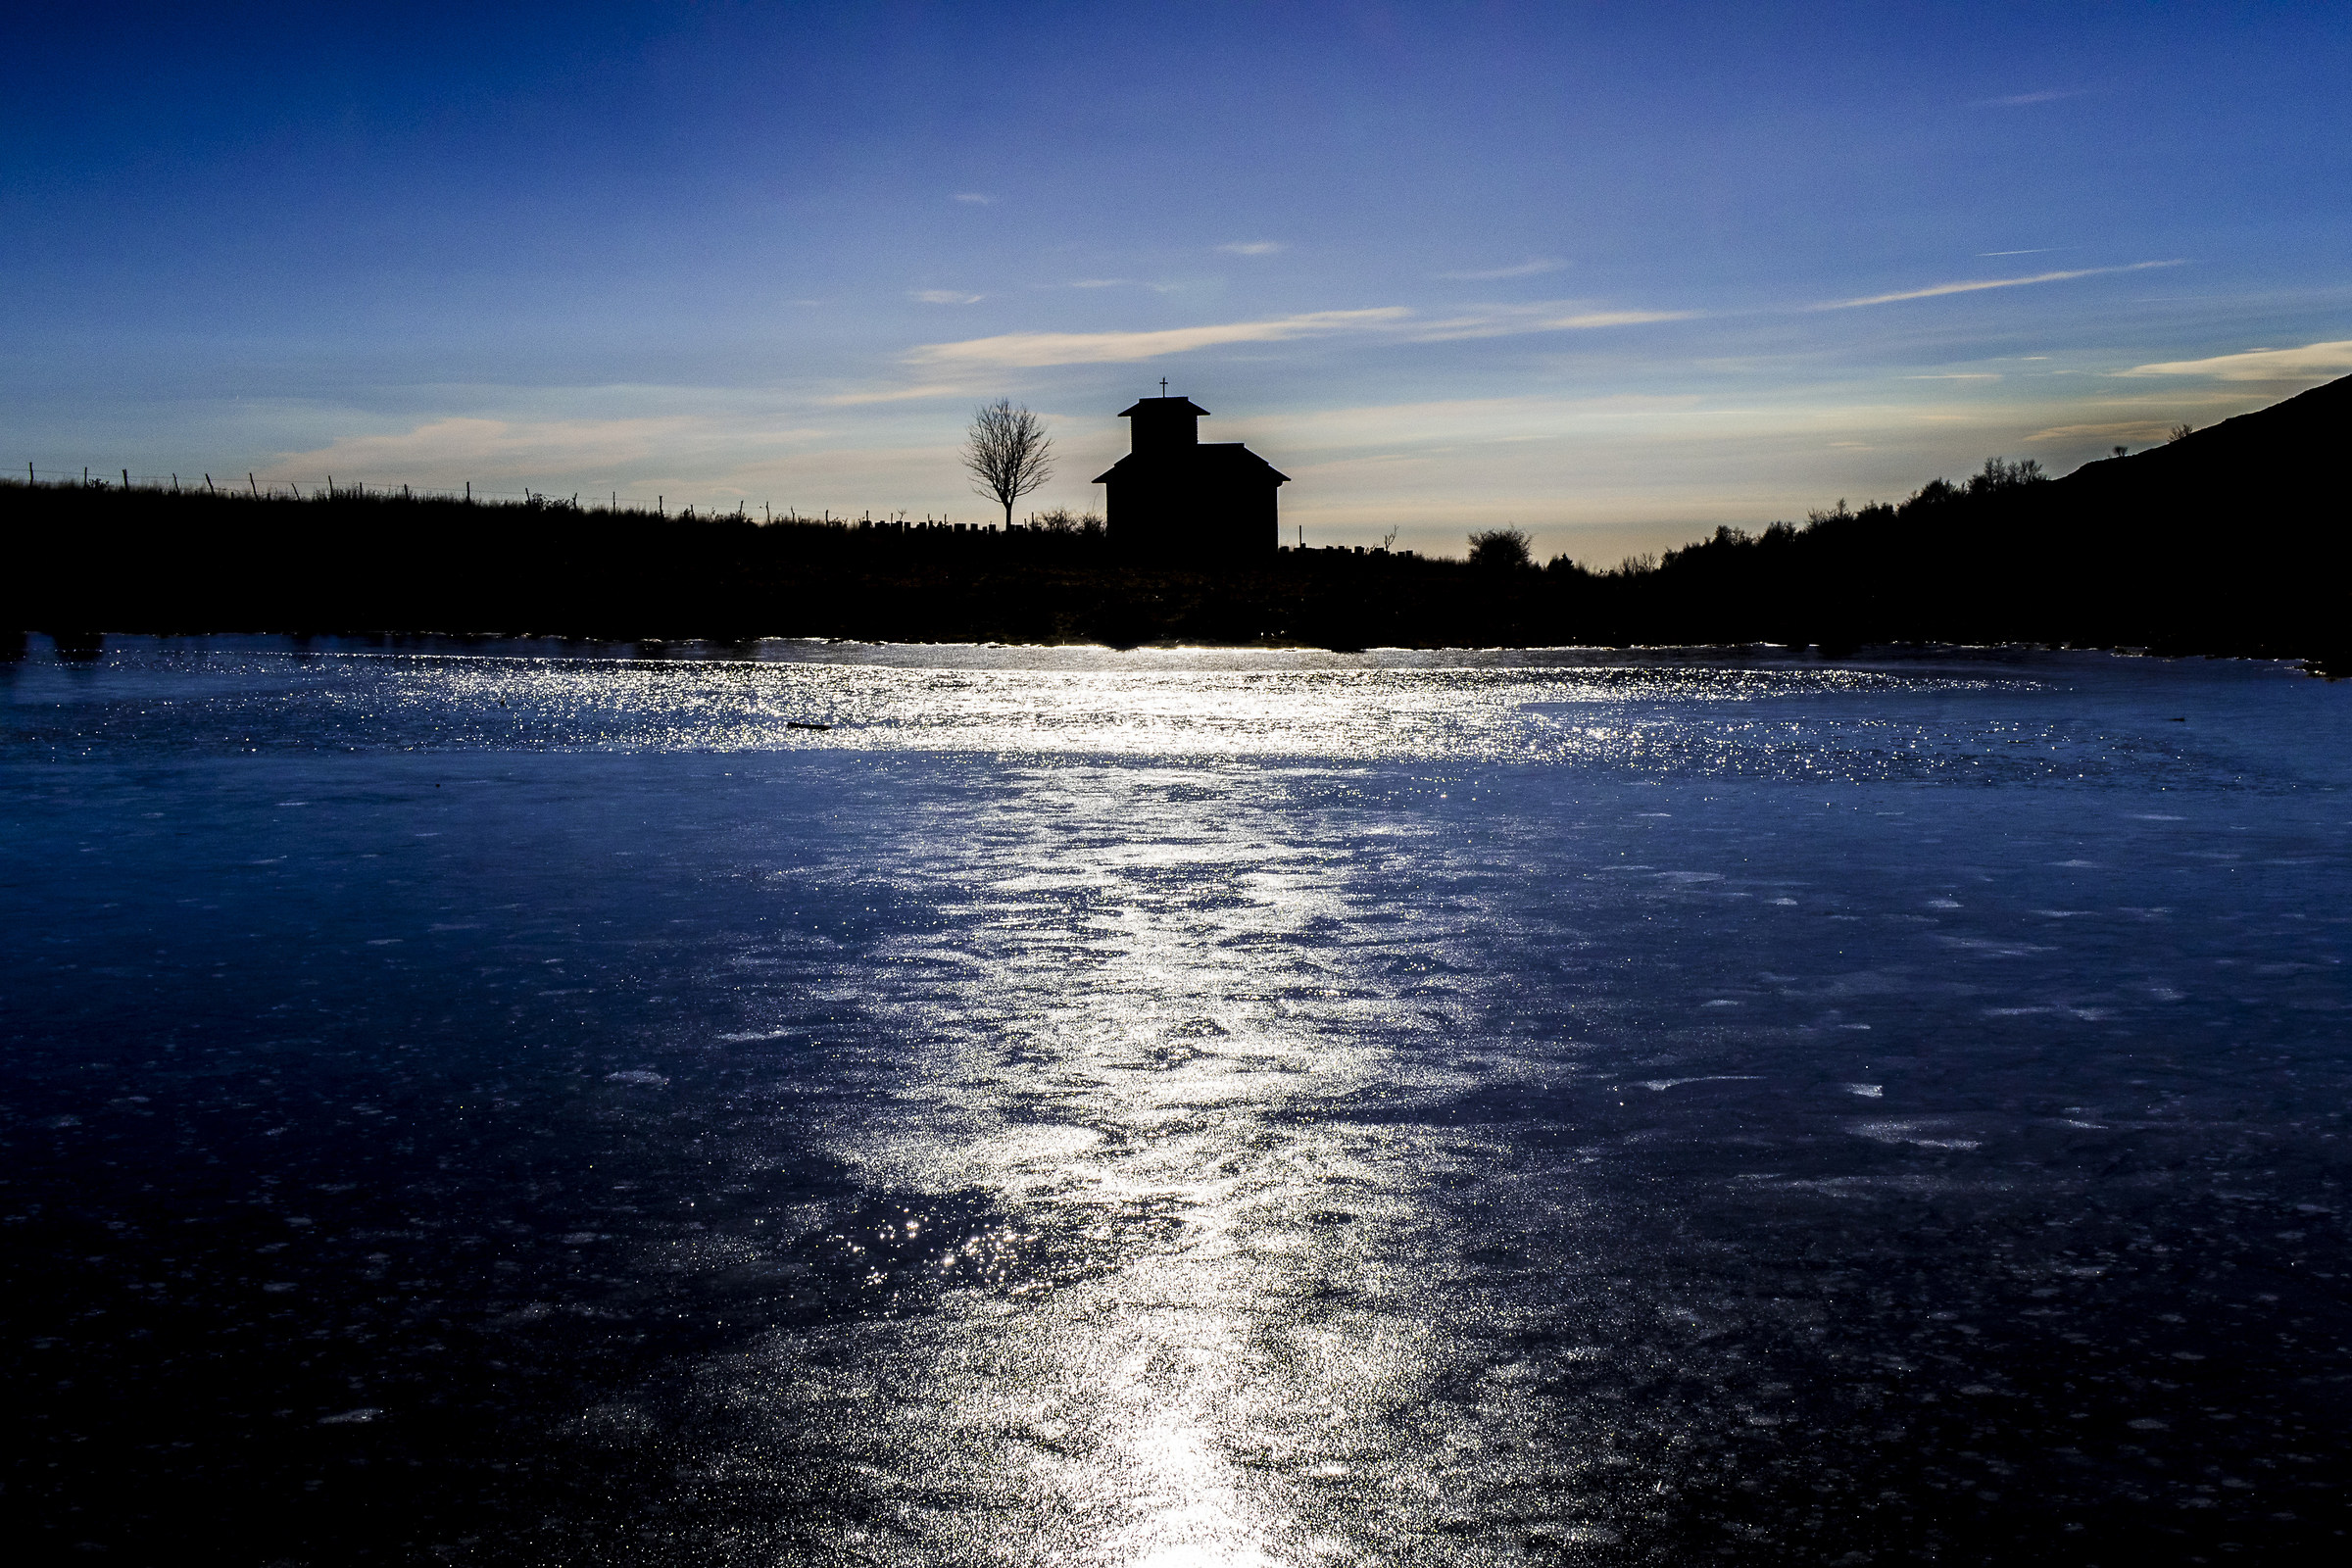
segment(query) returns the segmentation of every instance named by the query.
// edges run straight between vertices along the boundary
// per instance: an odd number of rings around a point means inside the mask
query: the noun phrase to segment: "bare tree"
[[[2168,432],[2167,439],[2168,443],[2177,442],[2184,439],[2193,433],[2195,428],[2192,424],[2182,422],[2172,426]]]
[[[1024,408],[1015,408],[1007,399],[978,408],[967,435],[962,462],[975,478],[974,491],[997,500],[1004,509],[1005,526],[1010,529],[1013,505],[1018,499],[1039,489],[1052,476],[1051,444],[1043,419]]]

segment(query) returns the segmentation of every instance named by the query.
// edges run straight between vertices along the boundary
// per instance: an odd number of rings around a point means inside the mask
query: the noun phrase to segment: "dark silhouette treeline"
[[[1749,535],[1729,529],[1652,562],[1593,572],[1562,558],[1537,568],[1517,546],[1484,544],[1468,562],[1348,549],[1292,550],[1229,570],[1185,569],[1121,561],[1098,525],[1056,515],[1054,526],[1008,530],[611,513],[547,502],[488,505],[351,492],[299,500],[70,485],[0,484],[0,523],[9,556],[0,625],[83,639],[96,632],[400,632],[738,642],[769,634],[885,641],[1291,644],[1332,648],[1778,643],[1838,653],[1868,644],[2021,643],[2305,659],[2335,672],[2351,671],[2343,451],[2352,414],[2352,377],[2164,446],[2049,480],[2033,464],[1994,462],[1960,485],[1936,480],[1901,504],[1834,509]]]
[[[1623,585],[1624,625],[1675,640],[1808,642],[1831,648],[1892,642],[2031,643],[2305,659],[2333,673],[2352,673],[2352,614],[2346,612],[2346,567],[2352,564],[2352,500],[2347,491],[2352,376],[2135,455],[2095,462],[2053,481],[2032,464],[1992,462],[1962,485],[1936,479],[1903,503],[1815,512],[1803,525],[1777,524],[1753,536],[1728,531],[1675,552]]]

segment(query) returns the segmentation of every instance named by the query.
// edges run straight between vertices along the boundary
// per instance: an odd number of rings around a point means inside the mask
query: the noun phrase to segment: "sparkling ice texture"
[[[2343,1550],[2352,1430],[2346,1110],[2352,1109],[2352,693],[2275,665],[2055,655],[1822,662],[1627,654],[1313,654],[765,645],[626,658],[543,644],[370,646],[259,639],[112,640],[102,660],[0,665],[0,873],[13,914],[0,1000],[11,1535],[36,1555],[263,1563],[1143,1565],[2288,1562]]]

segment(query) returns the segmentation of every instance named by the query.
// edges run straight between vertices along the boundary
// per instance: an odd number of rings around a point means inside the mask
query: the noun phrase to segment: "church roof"
[[[1187,397],[1179,396],[1141,399],[1128,409],[1120,412],[1119,417],[1127,417],[1142,415],[1182,415],[1188,413],[1195,416],[1208,416],[1211,412],[1191,403]]]
[[[1270,477],[1277,485],[1290,479],[1241,443],[1201,443],[1179,448],[1172,452],[1129,454],[1091,482],[1107,483],[1113,478],[1147,478],[1163,473],[1230,481]]]

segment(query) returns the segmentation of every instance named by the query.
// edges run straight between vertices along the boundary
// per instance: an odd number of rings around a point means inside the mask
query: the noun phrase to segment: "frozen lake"
[[[96,662],[62,662],[39,640],[0,673],[0,877],[12,915],[0,998],[9,1513],[35,1552],[276,1563],[1259,1565],[2279,1561],[2341,1549],[2352,1472],[2352,692],[2275,665],[2058,655],[1854,662],[1542,653],[1419,655],[822,647],[666,652],[115,638]]]

